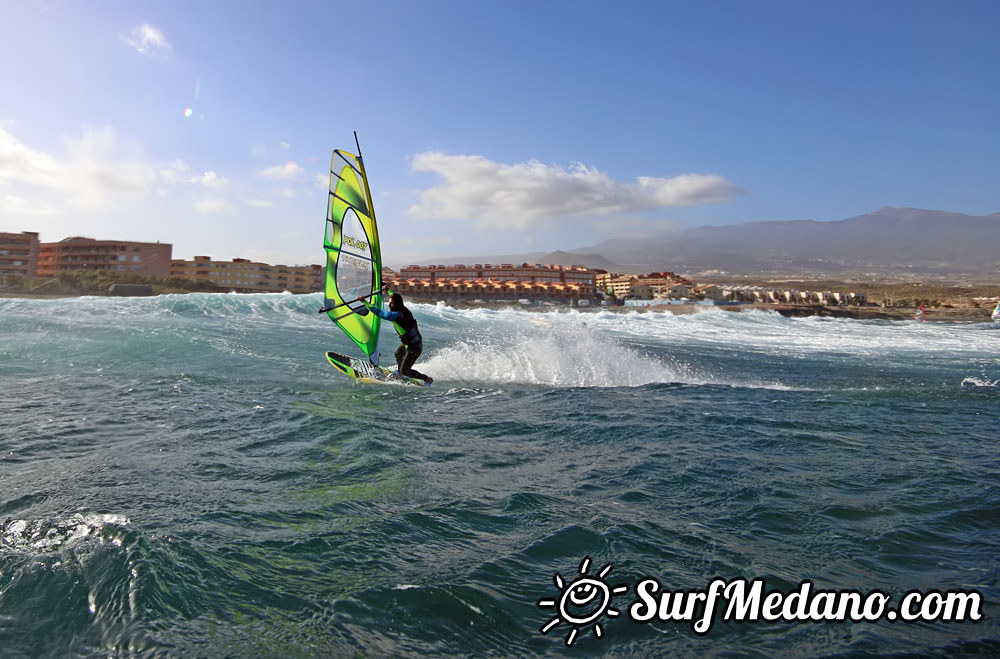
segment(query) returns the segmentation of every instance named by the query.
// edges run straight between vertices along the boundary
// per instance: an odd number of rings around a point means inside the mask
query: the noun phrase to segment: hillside
[[[813,220],[763,221],[721,226],[704,226],[636,239],[615,239],[567,251],[494,256],[473,256],[438,258],[429,263],[542,263],[560,265],[578,265],[615,272],[666,270],[691,274],[709,271],[755,275],[803,275],[840,278],[919,277],[968,278],[984,281],[1000,278],[1000,213],[983,216],[909,208],[883,208],[875,212],[843,220],[822,222]]]
[[[713,269],[741,272],[815,272],[835,274],[859,273],[920,273],[930,275],[960,275],[995,276],[1000,274],[1000,214],[981,216],[906,208],[885,208],[862,216],[830,222],[808,220],[755,222],[726,226],[708,226],[663,234],[640,240],[614,240],[573,251],[581,253],[598,253],[614,262],[640,264],[653,269],[663,268],[689,272]]]

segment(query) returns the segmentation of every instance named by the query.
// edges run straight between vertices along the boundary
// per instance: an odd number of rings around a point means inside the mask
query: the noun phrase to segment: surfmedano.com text
[[[814,590],[812,581],[802,581],[797,590],[786,592],[777,591],[765,592],[764,579],[737,579],[727,582],[721,579],[712,580],[706,589],[698,591],[665,591],[657,579],[647,577],[635,586],[636,599],[629,607],[629,615],[635,622],[645,623],[654,620],[692,623],[693,632],[700,635],[708,633],[714,623],[716,610],[723,611],[722,620],[740,622],[846,622],[875,622],[881,620],[913,622],[952,622],[979,621],[982,617],[982,594],[976,591],[907,591],[899,601],[899,606],[890,606],[891,596],[880,589],[865,593],[855,590]]]

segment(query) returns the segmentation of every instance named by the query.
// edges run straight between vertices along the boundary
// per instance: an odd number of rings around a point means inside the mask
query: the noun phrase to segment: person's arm
[[[366,308],[376,315],[384,320],[395,321],[399,316],[398,312],[390,311],[385,311],[380,308],[374,306],[364,299],[360,297],[356,299],[365,305]]]

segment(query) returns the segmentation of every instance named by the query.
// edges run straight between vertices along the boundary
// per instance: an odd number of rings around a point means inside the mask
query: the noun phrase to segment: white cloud
[[[31,203],[26,198],[15,195],[5,194],[0,196],[0,212],[12,214],[41,216],[44,215],[55,215],[59,210],[53,206],[48,204]]]
[[[155,176],[152,170],[136,152],[136,146],[118,141],[113,128],[87,128],[80,137],[65,139],[66,155],[61,158],[23,144],[12,134],[0,127],[0,185],[14,188],[22,201],[16,206],[24,213],[49,212],[55,200],[71,208],[104,209],[114,205],[119,198],[145,195],[152,187]]]
[[[207,171],[194,179],[194,183],[212,188],[225,186],[229,181],[223,177],[220,177],[215,171]]]
[[[281,181],[293,180],[304,174],[304,169],[299,165],[293,161],[289,161],[284,164],[272,167],[259,171],[258,176],[272,180]]]
[[[162,31],[148,24],[144,24],[134,28],[128,36],[121,37],[123,43],[145,56],[152,57],[158,54],[168,52],[172,50],[172,46],[166,39]]]
[[[204,214],[217,214],[230,215],[236,213],[236,209],[227,201],[223,199],[209,199],[196,202],[196,207],[198,211]]]
[[[166,185],[182,185],[180,184],[203,186],[210,188],[220,188],[225,186],[230,182],[213,171],[208,171],[198,174],[194,173],[191,167],[185,161],[178,159],[165,164],[157,171],[158,181]]]
[[[413,170],[438,173],[444,180],[443,184],[422,192],[419,203],[408,210],[411,215],[425,218],[476,219],[481,226],[522,230],[537,219],[560,216],[590,216],[653,210],[658,208],[728,202],[743,190],[717,175],[687,174],[671,178],[639,177],[634,184],[618,182],[596,169],[578,163],[567,169],[534,161],[512,165],[496,163],[482,156],[450,155],[430,151],[413,158]]]
[[[120,198],[145,196],[153,187],[155,182],[155,171],[146,161],[140,147],[132,142],[120,140],[112,126],[87,128],[79,138],[67,138],[67,175],[63,185],[74,194],[78,203],[85,208],[98,210],[113,207]]]
[[[19,183],[41,186],[57,186],[65,172],[65,167],[49,154],[31,148],[18,141],[15,137],[0,126],[0,185],[9,185]]]
[[[112,127],[86,128],[80,136],[64,138],[65,154],[57,155],[26,145],[0,125],[0,194],[4,195],[0,206],[5,212],[29,215],[64,213],[82,210],[107,210],[122,206],[129,201],[144,198],[156,188],[161,197],[169,195],[163,187],[185,186],[218,191],[228,185],[228,180],[214,171],[196,172],[182,159],[156,165],[146,157],[139,145],[119,138]]]

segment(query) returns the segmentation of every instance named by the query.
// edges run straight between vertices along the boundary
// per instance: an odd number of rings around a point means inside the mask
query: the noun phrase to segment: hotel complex
[[[410,265],[402,268],[398,275],[386,274],[385,281],[394,291],[416,298],[432,298],[447,301],[500,301],[529,300],[535,302],[556,302],[566,304],[589,303],[596,294],[596,271],[580,266],[568,266],[529,264],[482,264],[468,265],[460,264],[455,266],[437,265],[422,266]]]
[[[227,261],[213,261],[209,256],[195,256],[192,261],[172,260],[170,272],[171,276],[194,280],[209,282],[221,288],[247,293],[260,292],[277,292],[308,293],[322,290],[324,270],[322,266],[316,265],[299,266],[271,265],[238,258]]]
[[[39,249],[38,233],[34,232],[8,233],[0,232],[0,276],[7,275],[16,275],[27,278],[35,276]]]
[[[172,259],[172,245],[168,243],[154,243],[96,239],[84,237],[69,237],[57,242],[39,242],[38,232],[0,233],[0,276],[15,275],[23,278],[52,277],[61,272],[80,270],[114,272],[161,280],[176,277],[212,283],[222,289],[240,292],[276,292],[311,293],[322,289],[323,267],[318,265],[292,266],[266,264],[238,258],[227,261],[214,261],[208,256],[197,256],[190,261]]]
[[[148,243],[110,240],[98,240],[82,237],[70,237],[58,242],[40,244],[36,276],[48,278],[61,271],[76,270],[98,270],[128,273],[151,278],[164,279],[170,276],[170,268],[172,245],[165,243]]]
[[[868,301],[864,293],[770,289],[753,286],[698,286],[671,271],[642,274],[616,274],[575,265],[567,266],[522,263],[510,264],[407,265],[398,273],[383,267],[383,280],[391,289],[417,300],[453,303],[512,302],[585,306],[609,297],[633,307],[698,300],[710,304],[732,304],[749,303],[809,305],[866,305]],[[191,260],[171,259],[172,244],[70,237],[57,242],[42,243],[37,232],[17,233],[0,232],[0,288],[6,275],[24,278],[52,277],[61,272],[80,270],[114,272],[156,279],[180,278],[211,283],[220,289],[246,293],[273,292],[311,293],[323,290],[326,269],[320,265],[271,265],[240,258],[215,262],[208,256],[196,256]]]
[[[655,272],[644,275],[615,275],[607,273],[602,273],[598,275],[597,283],[600,290],[613,295],[618,298],[623,298],[629,295],[651,299],[656,298],[687,297],[690,293],[692,282],[671,272]]]

